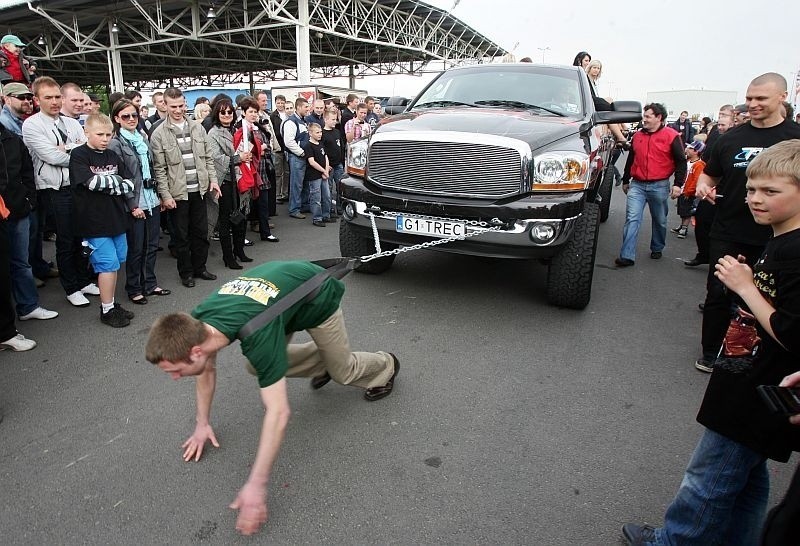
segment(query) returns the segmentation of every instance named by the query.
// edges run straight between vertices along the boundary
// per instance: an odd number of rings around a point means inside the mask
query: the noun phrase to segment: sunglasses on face
[[[221,110],[220,115],[229,116],[227,115],[232,115],[235,113],[232,111],[222,111]]]
[[[33,101],[34,96],[32,95],[34,94],[25,94],[21,95],[9,95],[19,100],[29,101]]]
[[[118,117],[123,120],[127,121],[129,120],[136,119],[140,116],[139,115],[138,113],[128,113],[124,114],[119,114]]]

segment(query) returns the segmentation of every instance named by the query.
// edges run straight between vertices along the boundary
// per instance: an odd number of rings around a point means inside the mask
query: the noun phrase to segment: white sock
[[[114,300],[112,299],[111,303],[107,304],[101,302],[102,311],[103,315],[107,313],[114,308]]]

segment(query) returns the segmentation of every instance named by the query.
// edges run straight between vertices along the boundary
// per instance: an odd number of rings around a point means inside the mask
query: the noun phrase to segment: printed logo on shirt
[[[253,278],[242,277],[232,280],[226,283],[219,289],[218,294],[223,295],[228,295],[245,296],[263,305],[268,305],[270,299],[274,299],[280,294],[280,289],[270,282],[260,278]]]
[[[733,165],[733,167],[738,168],[746,168],[749,164],[764,148],[762,147],[742,147],[741,152],[737,154],[734,158],[736,161]]]
[[[94,165],[90,165],[89,168],[93,174],[98,175],[110,175],[117,174],[118,170],[118,166],[114,164],[103,166]]]

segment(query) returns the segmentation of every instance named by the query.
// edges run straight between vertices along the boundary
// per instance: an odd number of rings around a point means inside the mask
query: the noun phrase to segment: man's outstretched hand
[[[196,462],[201,458],[206,441],[210,441],[213,446],[218,448],[219,444],[216,438],[213,430],[211,426],[207,425],[197,425],[194,432],[191,437],[186,440],[181,446],[184,450],[183,457],[184,461],[190,461],[193,457]]]
[[[266,492],[265,488],[257,485],[245,484],[239,492],[235,500],[231,503],[229,507],[239,511],[236,523],[236,530],[245,535],[251,535],[257,532],[262,524],[267,521],[267,513]]]

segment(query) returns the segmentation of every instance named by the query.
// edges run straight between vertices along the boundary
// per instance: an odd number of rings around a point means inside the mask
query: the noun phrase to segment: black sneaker
[[[695,361],[695,367],[699,370],[706,373],[712,373],[714,364],[713,360],[705,357],[701,357]]]
[[[120,304],[115,302],[114,306],[121,311],[128,320],[132,320],[135,316],[134,313],[123,308]]]
[[[114,328],[120,328],[128,326],[130,324],[130,320],[125,316],[123,311],[116,306],[106,313],[101,312],[101,322]]]
[[[650,258],[656,260],[661,259],[663,255],[662,252],[656,251],[654,251],[650,253]]]
[[[688,231],[688,227],[686,226],[682,226],[680,230],[677,233],[677,238],[681,239],[685,239],[687,237]]]
[[[312,223],[314,226],[319,227],[326,227],[327,224],[324,221],[320,220],[313,220]]]
[[[671,228],[670,230],[672,233],[677,234],[682,230],[684,229],[684,226],[677,226],[679,227]]]
[[[630,546],[645,546],[648,544],[655,543],[655,530],[652,526],[646,525],[639,525],[631,523],[625,523],[622,528],[623,535]]]

